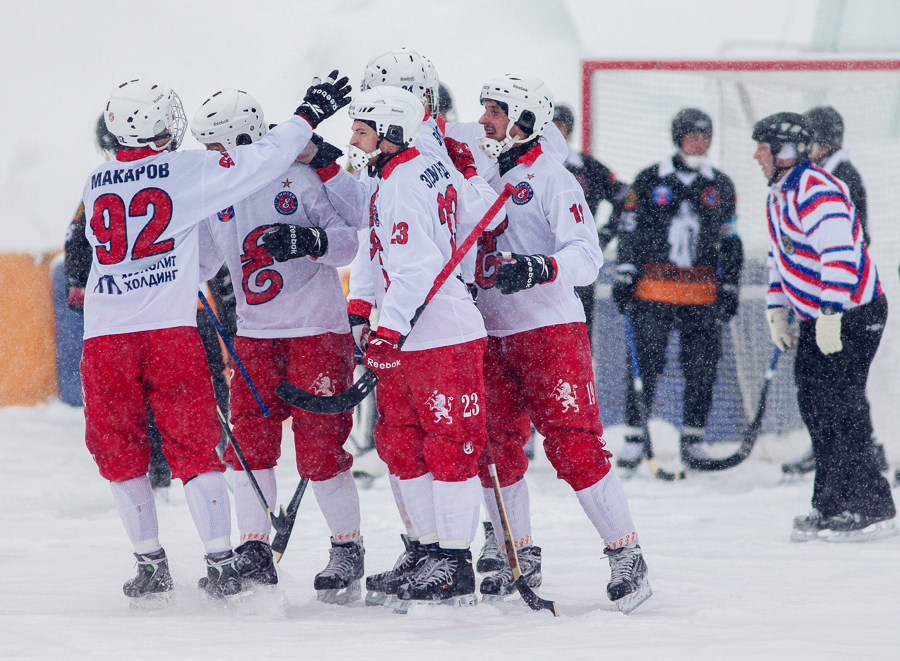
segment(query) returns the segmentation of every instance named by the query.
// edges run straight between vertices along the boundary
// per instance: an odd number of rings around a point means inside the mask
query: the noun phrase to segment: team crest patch
[[[277,212],[283,215],[289,215],[296,212],[298,205],[298,200],[295,194],[289,191],[282,191],[275,197],[274,204]]]
[[[532,187],[526,182],[521,182],[516,187],[516,191],[510,198],[515,205],[523,205],[529,202],[533,198],[534,194]]]
[[[322,396],[333,396],[335,393],[335,383],[331,378],[323,373],[320,373],[312,386],[312,393]]]
[[[629,189],[626,194],[624,204],[624,209],[630,211],[636,210],[637,204],[637,195],[633,189]]]
[[[670,187],[661,184],[655,187],[652,192],[652,200],[659,206],[663,206],[669,203],[672,198],[672,191]]]
[[[714,209],[718,207],[720,202],[720,198],[718,190],[715,188],[710,187],[702,190],[702,202],[707,208]]]
[[[561,403],[563,407],[563,412],[568,412],[571,407],[576,412],[580,411],[576,399],[576,392],[577,386],[574,386],[560,379],[552,394],[555,400]]]
[[[785,234],[781,234],[781,241],[782,247],[785,253],[792,256],[795,252],[795,247],[790,237]]]
[[[217,213],[217,217],[220,222],[226,223],[234,219],[235,215],[233,206],[230,206],[225,209]]]
[[[433,393],[425,403],[430,407],[432,412],[435,416],[435,423],[445,420],[448,423],[452,424],[453,420],[451,415],[452,397],[447,397],[436,390]]]

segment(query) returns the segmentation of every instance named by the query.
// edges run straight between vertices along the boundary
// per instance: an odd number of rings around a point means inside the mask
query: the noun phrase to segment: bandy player
[[[488,462],[495,461],[523,573],[532,588],[541,583],[541,551],[532,542],[528,490],[523,478],[529,464],[523,449],[532,423],[544,437],[545,453],[560,477],[574,489],[585,512],[602,537],[613,575],[606,592],[623,612],[630,612],[651,595],[645,564],[622,486],[609,461],[611,455],[604,447],[584,312],[573,287],[591,284],[596,278],[603,261],[595,226],[580,185],[562,164],[544,154],[539,138],[553,117],[553,97],[541,80],[506,76],[486,82],[481,92],[485,138],[480,141],[481,150],[498,157],[499,179],[490,179],[496,190],[511,183],[518,191],[505,205],[506,221],[482,235],[476,267],[477,300],[489,337],[484,363],[488,443],[480,462],[482,486],[489,491]],[[509,567],[482,582],[482,594],[502,596],[515,590]],[[500,527],[499,515],[490,497],[484,498],[496,530]]]
[[[228,153],[193,151],[175,152],[187,125],[179,96],[167,86],[139,79],[123,83],[111,93],[104,114],[107,126],[122,148],[114,160],[97,168],[84,185],[83,202],[90,219],[85,232],[94,252],[85,298],[85,339],[81,367],[86,426],[86,443],[104,478],[110,481],[116,504],[137,557],[137,576],[124,585],[125,595],[139,602],[169,601],[174,587],[160,541],[154,500],[147,475],[150,447],[147,435],[147,402],[151,406],[174,477],[183,481],[188,505],[206,550],[207,575],[199,584],[212,597],[232,596],[241,590],[230,540],[230,502],[215,449],[220,437],[210,373],[196,327],[197,290],[200,279],[198,224],[206,217],[251,194],[283,173],[307,144],[316,125],[349,102],[346,78],[336,81],[336,70],[328,80],[310,87],[296,115],[273,130],[260,143],[239,147]]]

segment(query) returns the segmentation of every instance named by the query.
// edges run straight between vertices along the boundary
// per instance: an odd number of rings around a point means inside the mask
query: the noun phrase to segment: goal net
[[[768,186],[752,155],[756,147],[750,136],[755,121],[778,111],[804,112],[817,105],[832,105],[843,117],[845,126],[844,145],[862,176],[868,192],[868,224],[872,241],[869,249],[890,302],[900,302],[900,221],[893,196],[900,177],[900,60],[805,60],[797,61],[583,61],[582,149],[613,169],[622,181],[631,181],[640,170],[674,153],[670,132],[671,118],[683,107],[697,107],[713,117],[713,138],[709,156],[711,164],[728,174],[735,183],[738,196],[738,229],[744,243],[745,257],[741,311],[727,332],[716,398],[730,386],[737,389],[744,417],[735,423],[742,426],[755,407],[763,374],[773,351],[763,315],[766,280],[765,260],[767,233],[764,213]],[[895,312],[889,322],[869,379],[869,394],[878,441],[885,443],[890,458],[900,462],[900,418],[895,411],[900,392],[900,320]],[[791,354],[780,363],[764,432],[792,429],[802,426],[796,411]],[[666,404],[656,406],[657,415]],[[722,417],[715,409],[712,418]]]

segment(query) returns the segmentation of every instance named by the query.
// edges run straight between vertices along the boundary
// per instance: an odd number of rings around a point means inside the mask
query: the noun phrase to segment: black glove
[[[351,100],[349,96],[351,88],[348,84],[348,77],[336,78],[339,74],[338,70],[333,70],[325,81],[321,81],[317,78],[313,78],[313,84],[308,88],[303,102],[294,113],[307,119],[314,129],[320,122],[334,114],[341,108],[349,104]]]
[[[612,296],[619,314],[623,314],[626,308],[634,300],[634,291],[636,283],[636,272],[632,265],[622,265],[616,273],[612,290]],[[628,267],[623,270],[623,266]]]
[[[739,305],[739,291],[737,285],[726,283],[720,283],[717,291],[716,314],[716,318],[721,323],[727,323],[736,315]]]
[[[331,144],[324,141],[322,137],[314,133],[311,140],[318,150],[316,154],[308,164],[314,169],[319,169],[330,165],[336,161],[336,159],[343,155],[343,151]]]
[[[501,263],[497,268],[494,280],[500,288],[502,294],[512,294],[535,286],[553,279],[555,275],[553,263],[548,256],[540,255],[525,256],[513,253],[506,253],[513,259],[512,263]]]
[[[308,228],[295,225],[283,224],[275,224],[265,230],[262,236],[263,247],[268,251],[277,262],[283,262],[293,259],[310,255],[320,257],[326,253],[328,241],[325,230],[318,228]]]

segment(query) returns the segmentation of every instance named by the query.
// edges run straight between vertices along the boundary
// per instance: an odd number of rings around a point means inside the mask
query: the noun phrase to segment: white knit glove
[[[786,351],[794,347],[797,337],[788,322],[788,310],[785,306],[766,309],[766,317],[773,343],[782,351]]]
[[[821,352],[826,355],[842,351],[841,328],[842,313],[835,313],[830,315],[819,315],[816,321],[816,342]]]

